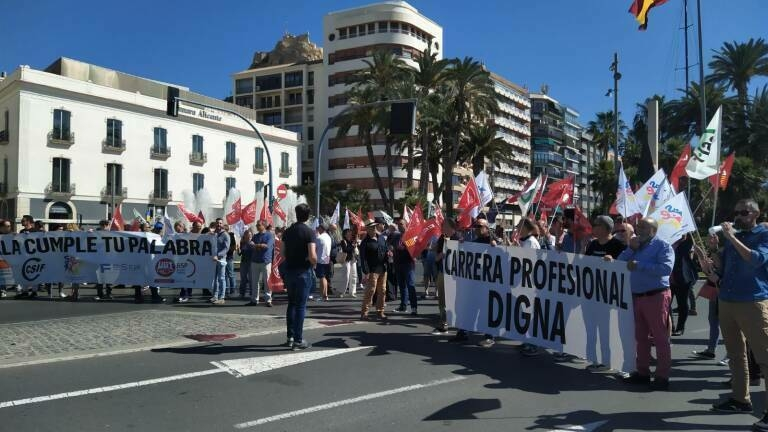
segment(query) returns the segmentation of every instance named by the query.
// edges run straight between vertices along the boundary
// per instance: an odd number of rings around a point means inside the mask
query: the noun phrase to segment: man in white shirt
[[[328,281],[331,276],[330,271],[331,261],[330,256],[332,241],[330,236],[327,231],[328,225],[324,223],[318,226],[316,243],[317,263],[315,271],[320,284],[322,298],[323,302],[328,300]]]

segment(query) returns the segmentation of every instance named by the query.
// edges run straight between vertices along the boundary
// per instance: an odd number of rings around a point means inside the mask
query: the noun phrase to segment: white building
[[[148,210],[155,215],[183,200],[184,191],[208,190],[211,200],[211,217],[221,216],[227,189],[234,187],[241,191],[244,203],[261,193],[268,180],[268,170],[272,171],[275,184],[295,185],[299,176],[299,145],[296,133],[264,125],[255,125],[267,142],[273,163],[269,166],[260,140],[242,120],[219,111],[198,109],[182,104],[178,118],[166,116],[166,84],[63,58],[42,71],[22,65],[0,83],[0,217],[17,221],[26,213],[45,222],[94,224],[111,216],[111,202],[123,203],[123,215],[131,215],[133,207],[143,215]],[[192,93],[182,87],[180,97],[238,111],[235,105]],[[240,110],[242,114],[252,118],[250,110]]]
[[[351,88],[353,74],[367,68],[365,60],[370,60],[375,50],[389,50],[415,69],[418,65],[413,59],[429,47],[441,59],[443,51],[443,28],[422,14],[414,7],[403,1],[388,1],[330,13],[323,18],[325,80],[321,82],[327,86],[327,104],[320,104],[319,119],[329,119],[338,114],[348,105],[344,93]],[[321,166],[322,180],[331,180],[340,185],[359,188],[369,191],[372,203],[380,202],[380,195],[373,179],[365,148],[354,135],[337,140],[332,130],[326,145],[326,157]],[[407,187],[407,171],[401,167],[407,162],[405,156],[395,158],[393,178],[389,178],[384,161],[385,142],[376,142],[373,146],[375,158],[378,162],[378,170],[386,190],[388,182],[394,182],[395,198],[402,197]],[[416,168],[412,186],[417,188],[420,171]]]

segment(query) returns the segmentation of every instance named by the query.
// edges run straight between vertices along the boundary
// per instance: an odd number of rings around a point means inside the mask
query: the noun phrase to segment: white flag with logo
[[[677,193],[674,188],[671,184],[666,177],[665,177],[662,183],[657,190],[652,199],[649,205],[647,210],[646,215],[652,213],[657,209],[663,206],[666,202],[675,197]]]
[[[488,177],[485,171],[483,170],[475,177],[475,181],[479,193],[480,201],[480,205],[471,211],[471,215],[474,219],[479,213],[480,209],[493,199],[493,193],[489,181]]]
[[[402,219],[405,221],[406,225],[409,224],[412,211],[408,208],[406,204],[404,204],[404,208],[402,216]]]
[[[350,221],[349,214],[349,210],[345,208],[345,216],[343,225],[342,229],[349,229],[350,227]]]
[[[649,217],[657,221],[658,225],[657,237],[671,244],[683,237],[683,235],[696,230],[696,224],[684,193],[678,193],[675,197],[665,203],[659,208],[654,211]]]
[[[640,210],[643,216],[648,215],[649,207],[654,196],[663,182],[665,181],[666,177],[665,173],[663,169],[659,169],[651,178],[647,180],[643,186],[635,193],[635,199]]]
[[[337,202],[337,205],[331,217],[330,222],[332,224],[337,225],[339,220],[340,212],[340,202]]]
[[[534,200],[536,196],[537,192],[541,186],[542,180],[541,173],[525,190],[524,189],[521,193],[517,198],[517,203],[521,210],[521,215],[527,215],[528,211]]]
[[[619,213],[626,218],[628,218],[638,213],[642,213],[641,209],[638,206],[633,192],[630,186],[630,184],[626,176],[622,165],[621,164],[618,181],[618,187],[616,197],[616,208]]]
[[[717,174],[719,171],[719,157],[721,145],[722,117],[722,105],[718,109],[702,135],[698,146],[694,149],[686,166],[686,171],[689,177],[701,180]]]

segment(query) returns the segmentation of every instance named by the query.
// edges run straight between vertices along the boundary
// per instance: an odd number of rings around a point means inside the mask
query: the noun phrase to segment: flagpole
[[[534,213],[534,218],[535,220],[538,213],[538,212],[541,200],[542,200],[544,189],[546,188],[546,184],[548,180],[548,176],[544,176],[543,179],[541,187],[540,185],[541,191],[541,193],[539,193],[539,198],[536,204],[536,207]],[[537,192],[538,194],[538,188],[537,190],[536,194]]]
[[[701,207],[706,200],[707,197],[714,187],[715,186],[710,185],[710,188],[700,202],[696,208],[693,213],[695,216],[695,214]],[[714,226],[714,221],[713,224]]]

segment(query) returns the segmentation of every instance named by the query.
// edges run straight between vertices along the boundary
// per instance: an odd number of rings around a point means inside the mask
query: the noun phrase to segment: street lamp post
[[[347,107],[330,119],[321,136],[318,147],[317,156],[315,159],[315,217],[320,218],[320,189],[321,179],[320,164],[322,156],[323,146],[327,132],[334,126],[337,119],[348,112],[358,109],[371,107],[382,106],[397,104],[411,104],[415,107],[417,103],[417,99],[403,99],[399,100],[393,100],[381,101],[357,105],[351,105]],[[415,122],[415,108],[411,120],[411,131],[413,131],[413,126]]]

